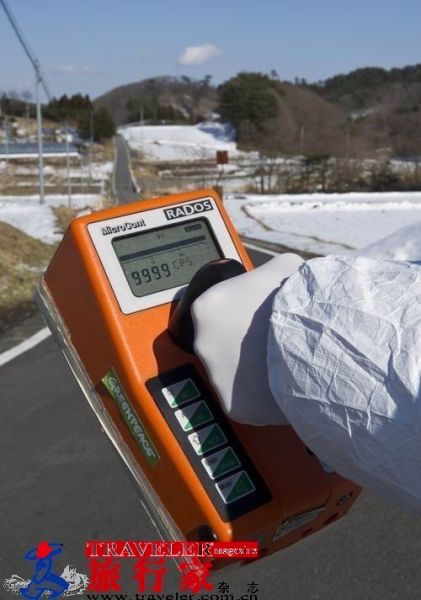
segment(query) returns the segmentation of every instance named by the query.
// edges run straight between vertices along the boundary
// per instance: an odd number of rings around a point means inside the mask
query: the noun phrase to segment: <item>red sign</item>
[[[228,151],[224,151],[226,150],[222,151],[217,151],[216,154],[216,161],[218,165],[221,165],[228,164],[229,160],[228,155]]]

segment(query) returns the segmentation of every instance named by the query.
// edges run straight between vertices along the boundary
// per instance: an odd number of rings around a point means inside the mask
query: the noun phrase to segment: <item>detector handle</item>
[[[191,312],[191,306],[196,299],[209,288],[218,283],[246,272],[246,270],[242,263],[233,259],[218,259],[209,262],[204,265],[195,273],[182,297],[178,303],[171,316],[169,324],[169,333],[172,339],[179,347],[188,352],[193,353],[194,333],[194,327]]]

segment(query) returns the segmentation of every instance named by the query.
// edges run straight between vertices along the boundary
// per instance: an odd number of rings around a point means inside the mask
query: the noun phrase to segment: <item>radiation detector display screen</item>
[[[198,219],[178,224],[158,228],[148,231],[113,239],[112,244],[132,292],[136,297],[140,297],[187,284],[199,268],[208,262],[223,257],[209,224],[206,219]]]

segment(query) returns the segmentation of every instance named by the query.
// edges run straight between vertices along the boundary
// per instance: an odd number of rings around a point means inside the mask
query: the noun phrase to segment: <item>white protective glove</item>
[[[191,309],[195,332],[194,348],[206,369],[210,380],[219,397],[223,409],[232,419],[242,423],[257,425],[278,425],[287,423],[284,416],[273,398],[268,385],[266,358],[267,337],[273,298],[282,281],[295,272],[303,261],[295,254],[283,254],[250,272],[245,273],[217,284],[206,291],[193,302]]]

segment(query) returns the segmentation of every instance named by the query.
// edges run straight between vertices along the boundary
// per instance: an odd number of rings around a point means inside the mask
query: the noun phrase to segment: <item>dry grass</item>
[[[93,149],[93,161],[98,162],[114,161],[114,145],[112,139],[102,144],[94,144]]]
[[[33,294],[39,279],[49,260],[56,246],[44,243],[29,236],[8,224],[0,222],[0,334],[16,321],[32,314],[36,309],[33,299]]]
[[[57,225],[63,235],[70,223],[78,214],[81,210],[79,209],[70,208],[64,205],[60,205],[52,208],[52,210],[55,216],[57,223]]]

